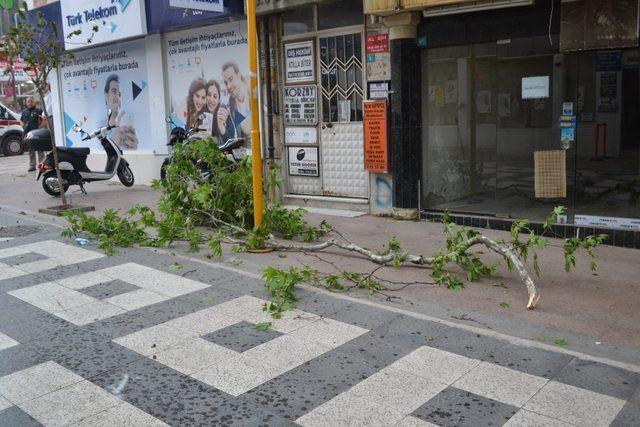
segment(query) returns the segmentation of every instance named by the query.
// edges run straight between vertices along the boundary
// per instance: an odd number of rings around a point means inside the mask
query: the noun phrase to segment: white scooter
[[[134,183],[134,176],[128,163],[123,156],[123,152],[108,135],[115,126],[108,125],[89,133],[85,132],[81,126],[74,125],[73,131],[85,134],[81,141],[85,141],[98,137],[107,155],[105,170],[99,172],[90,170],[85,163],[90,151],[89,147],[57,147],[57,152],[65,193],[70,185],[78,185],[83,193],[87,194],[83,184],[87,182],[110,180],[116,173],[124,187],[131,187]],[[42,185],[45,192],[54,197],[60,196],[60,190],[54,164],[52,153],[49,153],[42,163],[38,164],[38,171],[37,180],[43,177]],[[28,133],[25,141],[36,150],[51,151],[51,137],[48,129],[38,129]]]

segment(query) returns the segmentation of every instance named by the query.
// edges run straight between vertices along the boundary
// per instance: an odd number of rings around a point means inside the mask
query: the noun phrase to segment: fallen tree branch
[[[316,252],[335,247],[348,251],[357,253],[380,265],[386,265],[392,262],[397,258],[398,254],[394,252],[379,254],[348,241],[343,235],[344,242],[334,238],[315,244],[308,244],[296,242],[283,243],[270,238],[264,242],[266,247],[276,250],[285,251]],[[482,245],[506,259],[509,265],[514,267],[527,289],[528,295],[527,309],[534,309],[539,299],[539,294],[534,282],[523,263],[513,249],[507,245],[497,242],[481,234],[465,241],[462,245],[462,251],[466,251],[477,245]],[[422,255],[406,254],[403,258],[408,262],[418,265],[430,266],[434,263],[435,257],[426,257]],[[227,240],[235,244],[245,245],[245,241],[226,237]]]

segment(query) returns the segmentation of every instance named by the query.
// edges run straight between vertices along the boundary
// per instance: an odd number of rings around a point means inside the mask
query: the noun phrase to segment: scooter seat
[[[57,150],[62,153],[67,153],[74,156],[88,156],[90,153],[90,148],[88,147],[57,147]]]

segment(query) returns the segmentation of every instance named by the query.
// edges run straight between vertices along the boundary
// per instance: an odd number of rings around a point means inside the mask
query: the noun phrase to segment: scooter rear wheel
[[[126,187],[130,187],[134,185],[134,177],[133,173],[128,165],[120,168],[119,169],[117,173],[118,177],[123,185]]]
[[[54,197],[60,197],[61,194],[59,188],[57,178],[56,171],[48,171],[43,177],[42,182],[42,186],[45,192],[50,195]],[[64,191],[66,192],[69,187],[68,180],[64,173],[62,176],[63,181],[67,181],[64,184]]]

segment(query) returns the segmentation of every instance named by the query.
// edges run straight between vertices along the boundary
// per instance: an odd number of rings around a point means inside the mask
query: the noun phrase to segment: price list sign
[[[381,173],[388,173],[390,169],[389,165],[387,124],[388,120],[387,102],[383,100],[378,100],[374,101],[364,101],[364,158],[365,170]]]

